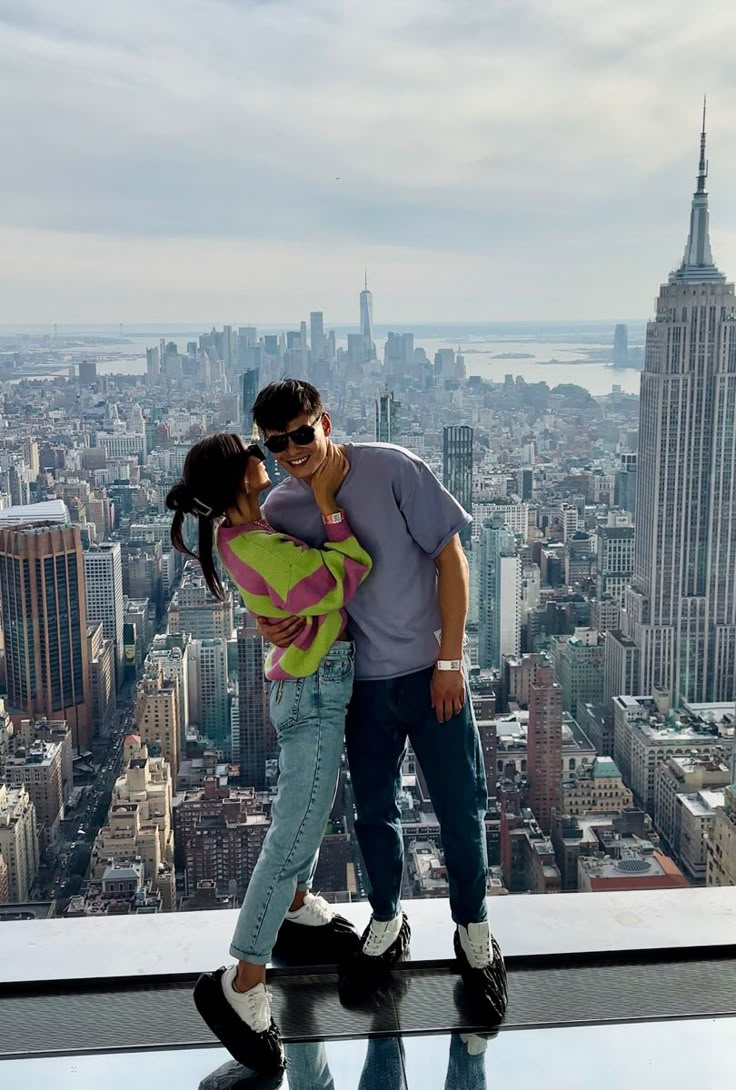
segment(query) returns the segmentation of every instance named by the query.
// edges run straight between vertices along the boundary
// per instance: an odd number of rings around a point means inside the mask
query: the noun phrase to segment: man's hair
[[[288,423],[301,415],[316,416],[324,410],[320,392],[309,383],[291,378],[270,383],[260,391],[252,408],[252,415],[257,426],[264,431],[284,431]]]

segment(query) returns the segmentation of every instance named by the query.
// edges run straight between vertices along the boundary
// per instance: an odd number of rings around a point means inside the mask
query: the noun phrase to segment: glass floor
[[[730,1086],[736,1057],[736,1017],[578,1026],[570,1028],[503,1030],[489,1041],[476,1036],[441,1035],[293,1044],[286,1046],[288,1069],[281,1082],[258,1080],[233,1062],[222,1048],[114,1053],[0,1061],[0,1087],[4,1090],[126,1090],[136,1087],[155,1090],[270,1090],[280,1085],[283,1090],[537,1090],[640,1090],[673,1090],[685,1086]]]

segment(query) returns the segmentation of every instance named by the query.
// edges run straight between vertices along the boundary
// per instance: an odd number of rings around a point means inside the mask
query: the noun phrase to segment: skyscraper
[[[636,507],[637,473],[637,454],[633,452],[620,452],[620,467],[615,476],[614,500],[615,506],[633,514]]]
[[[550,835],[553,811],[559,810],[561,801],[562,723],[562,689],[553,679],[551,665],[536,665],[529,689],[528,759],[529,804],[543,832]]]
[[[360,294],[360,332],[363,339],[365,359],[373,359],[375,356],[375,349],[373,339],[373,307],[372,292],[368,289],[366,272],[364,289]]]
[[[13,755],[9,757],[5,765],[4,778],[9,789],[25,786],[35,807],[39,827],[44,828],[44,838],[50,842],[57,838],[60,823],[64,817],[63,770],[62,766],[63,754],[62,743],[37,740],[27,747],[19,747]]]
[[[123,682],[123,634],[124,614],[122,556],[121,545],[116,542],[103,542],[84,551],[84,561],[87,621],[91,624],[102,623],[105,638],[112,640],[115,646],[116,676],[117,687]]]
[[[190,720],[198,726],[200,737],[208,739],[216,749],[221,751],[229,758],[231,746],[230,715],[230,699],[228,687],[227,641],[220,639],[193,640],[191,645],[189,689],[190,693]]]
[[[313,361],[317,362],[325,358],[326,346],[324,332],[324,319],[323,312],[310,312],[310,349]]]
[[[71,727],[74,747],[87,748],[91,732],[91,710],[88,653],[86,637],[86,604],[83,556],[79,527],[43,523],[0,529],[0,596],[5,647],[9,712],[32,718],[66,719]]]
[[[595,629],[579,627],[570,635],[551,636],[550,651],[555,679],[562,689],[563,708],[574,718],[585,703],[599,705],[603,699],[604,685],[604,641]]]
[[[628,327],[624,324],[616,324],[614,335],[613,358],[613,365],[617,368],[626,368],[629,363],[628,336]]]
[[[96,361],[81,360],[79,364],[79,385],[85,387],[89,387],[95,384],[97,380],[97,368]],[[152,350],[147,350],[147,354]]]
[[[8,787],[0,781],[0,850],[8,869],[9,898],[11,902],[26,902],[39,870],[39,842],[36,810],[26,787],[22,784],[17,787]]]
[[[242,393],[241,411],[242,433],[247,438],[251,434],[252,424],[252,408],[260,388],[260,368],[251,368],[243,372],[241,389]]]
[[[187,632],[195,639],[223,638],[227,639],[231,637],[233,629],[233,601],[231,593],[227,593],[224,601],[219,601],[212,596],[199,570],[188,564],[185,570],[180,587],[175,593],[170,604],[168,614],[168,628],[171,633]]]
[[[600,527],[597,532],[597,563],[596,596],[600,599],[609,594],[619,605],[623,605],[625,593],[633,572],[634,530],[632,526],[609,526]]]
[[[467,512],[472,513],[473,465],[473,427],[465,426],[443,426],[443,484]],[[471,540],[472,528],[469,524],[460,533],[461,540],[466,546]]]
[[[154,347],[146,349],[146,381],[148,386],[153,386],[157,385],[160,379],[160,351],[158,347]]]
[[[397,420],[399,403],[395,401],[393,391],[386,389],[378,395],[375,403],[376,417],[375,436],[377,442],[389,443],[396,442],[397,436]]]
[[[734,699],[736,664],[736,307],[734,287],[714,265],[709,238],[705,114],[704,109],[697,186],[693,196],[688,239],[682,263],[661,288],[654,321],[648,324],[641,388],[634,569],[622,622],[640,652],[640,692],[665,691],[677,702],[725,701]]]
[[[276,756],[278,749],[275,733],[268,714],[268,685],[264,677],[264,645],[262,637],[257,633],[254,620],[247,615],[244,623],[238,630],[239,738],[235,747],[239,752],[241,779],[245,786],[263,790],[266,786],[265,766],[267,760]]]
[[[517,553],[515,538],[500,519],[494,519],[489,523],[485,523],[481,531],[480,564],[479,664],[482,668],[500,669],[503,657],[517,656],[520,651],[521,623],[521,560]]]
[[[146,671],[137,687],[135,709],[136,732],[144,744],[157,756],[162,756],[170,765],[174,776],[178,772],[180,748],[179,741],[179,719],[176,681],[164,678],[162,669],[157,662],[149,662],[146,666]]]

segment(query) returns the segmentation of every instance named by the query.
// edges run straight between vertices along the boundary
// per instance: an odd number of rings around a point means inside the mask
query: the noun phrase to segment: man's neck
[[[262,517],[258,497],[252,497],[248,496],[242,498],[237,506],[229,509],[225,512],[227,524],[231,526],[240,526],[259,521]]]

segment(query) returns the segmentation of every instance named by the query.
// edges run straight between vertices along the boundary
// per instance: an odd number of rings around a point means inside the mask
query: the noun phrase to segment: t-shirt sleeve
[[[472,518],[440,482],[425,463],[403,454],[395,479],[395,490],[400,509],[410,534],[423,551],[435,559],[453,537],[472,522]]]

